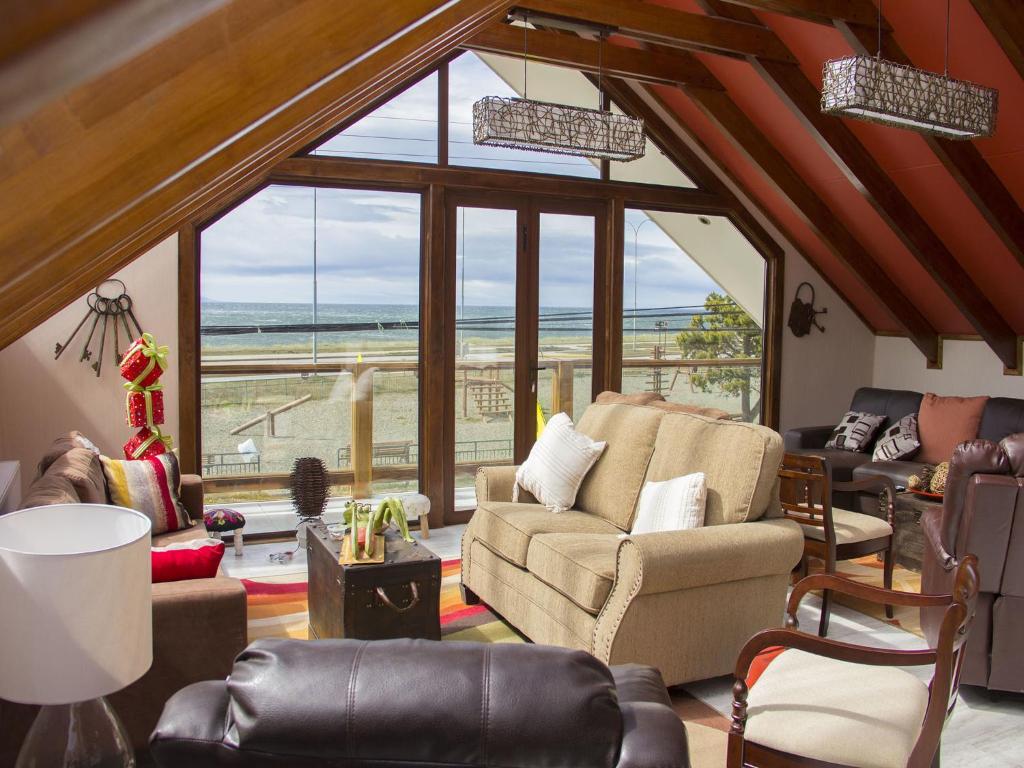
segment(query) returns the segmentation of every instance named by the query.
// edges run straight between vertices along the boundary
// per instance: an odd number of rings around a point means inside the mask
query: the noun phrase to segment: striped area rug
[[[296,580],[296,573],[288,576],[241,580],[248,594],[248,633],[250,641],[266,637],[280,637],[308,639],[308,585],[306,579]],[[523,642],[518,634],[483,605],[468,606],[462,601],[459,589],[460,560],[454,559],[442,562],[442,578],[440,600],[440,615],[442,639],[487,642]]]

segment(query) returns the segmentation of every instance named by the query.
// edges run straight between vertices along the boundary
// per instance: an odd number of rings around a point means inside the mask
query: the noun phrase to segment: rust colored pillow
[[[976,439],[983,412],[988,399],[988,396],[970,397],[941,397],[928,392],[922,399],[918,417],[918,430],[921,446],[920,451],[914,460],[932,464],[937,464],[950,459],[956,446],[961,442]]]

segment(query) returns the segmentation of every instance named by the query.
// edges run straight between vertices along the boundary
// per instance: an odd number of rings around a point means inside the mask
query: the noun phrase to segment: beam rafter
[[[620,33],[639,40],[692,50],[699,50],[740,57],[755,55],[782,61],[794,61],[792,55],[770,31],[759,25],[749,24],[661,7],[634,0],[604,0],[597,2],[586,0],[522,0],[515,7],[532,13],[587,22],[613,28]]]
[[[1024,8],[1018,0],[971,0],[972,5],[1001,47],[1006,55],[1022,78],[1024,78]]]

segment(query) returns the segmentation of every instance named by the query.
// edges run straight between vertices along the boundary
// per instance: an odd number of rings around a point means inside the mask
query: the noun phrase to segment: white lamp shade
[[[0,516],[0,698],[22,703],[63,704],[96,698],[122,689],[142,676],[152,664],[151,523],[147,517],[133,510],[106,505],[66,504],[32,508]]]

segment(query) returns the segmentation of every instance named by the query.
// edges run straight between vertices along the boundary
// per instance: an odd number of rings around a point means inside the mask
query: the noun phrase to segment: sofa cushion
[[[533,446],[525,462],[517,469],[512,494],[512,501],[519,502],[518,490],[524,489],[554,512],[563,512],[573,507],[580,487],[584,479],[606,448],[606,443],[592,440],[585,434],[576,430],[569,415],[560,413],[551,418]]]
[[[649,405],[659,410],[676,413],[691,413],[704,416],[715,419],[723,419],[727,420],[731,418],[729,412],[718,408],[692,405],[667,401],[661,402],[653,402]]]
[[[927,685],[910,673],[894,667],[872,666],[839,661],[790,648],[770,663],[748,694],[745,739],[753,743],[834,764],[863,766],[867,768],[904,768],[919,735],[928,700]]]
[[[575,534],[550,533],[534,535],[529,545],[527,557],[527,569],[535,576],[570,599],[577,605],[595,616],[606,602],[614,580],[617,549],[621,540],[617,534]]]
[[[704,472],[707,490],[705,527],[760,519],[771,505],[773,491],[783,456],[782,438],[777,432],[762,426],[746,423],[711,419],[697,415],[668,413],[662,418],[646,477],[647,481],[661,481],[697,472]]]
[[[880,433],[876,441],[872,456],[873,461],[894,461],[911,458],[920,448],[918,433],[917,413],[908,415],[893,423]]]
[[[607,448],[584,480],[577,495],[576,507],[610,522],[623,531],[629,530],[653,450],[659,426],[664,414],[654,408],[617,403],[595,404],[588,407],[579,421],[578,430],[592,439],[607,442]]]
[[[99,451],[89,439],[77,431],[72,431],[55,439],[39,461],[37,469],[37,477],[42,476],[57,459],[73,448],[87,448],[98,456]]]
[[[622,532],[610,523],[595,515],[576,510],[554,513],[542,505],[506,502],[488,502],[478,507],[471,521],[473,535],[493,551],[512,563],[525,568],[531,538],[535,535],[544,533],[601,534],[618,534]]]
[[[151,521],[153,535],[189,527],[192,523],[180,500],[181,478],[176,455],[171,452],[138,460],[119,460],[101,456],[111,503],[136,510],[146,515]]]
[[[914,391],[862,387],[855,392],[851,402],[849,410],[885,415],[889,423],[893,423],[905,416],[919,411],[922,398],[921,393]]]
[[[50,475],[57,474],[67,479],[75,490],[79,502],[91,504],[105,504],[109,502],[102,464],[98,456],[92,450],[81,447],[73,447],[52,462],[46,474]]]
[[[989,399],[985,406],[977,436],[978,438],[998,442],[1009,435],[1024,432],[1024,399],[997,397]]]
[[[849,411],[842,418],[825,445],[826,449],[842,450],[856,452],[865,452],[874,440],[875,435],[886,420],[886,415],[854,411]]]
[[[987,396],[973,397],[941,397],[929,392],[923,397],[918,419],[918,428],[921,447],[916,458],[920,461],[933,464],[949,461],[952,456],[954,448],[960,443],[977,437],[984,409],[988,400]]]
[[[620,404],[647,405],[656,402],[664,402],[664,397],[659,393],[647,391],[627,394],[607,390],[599,394],[594,401],[599,404]]]
[[[59,475],[44,474],[32,483],[25,497],[22,501],[22,508],[28,508],[58,504],[74,504],[80,502],[75,488],[67,478]]]

